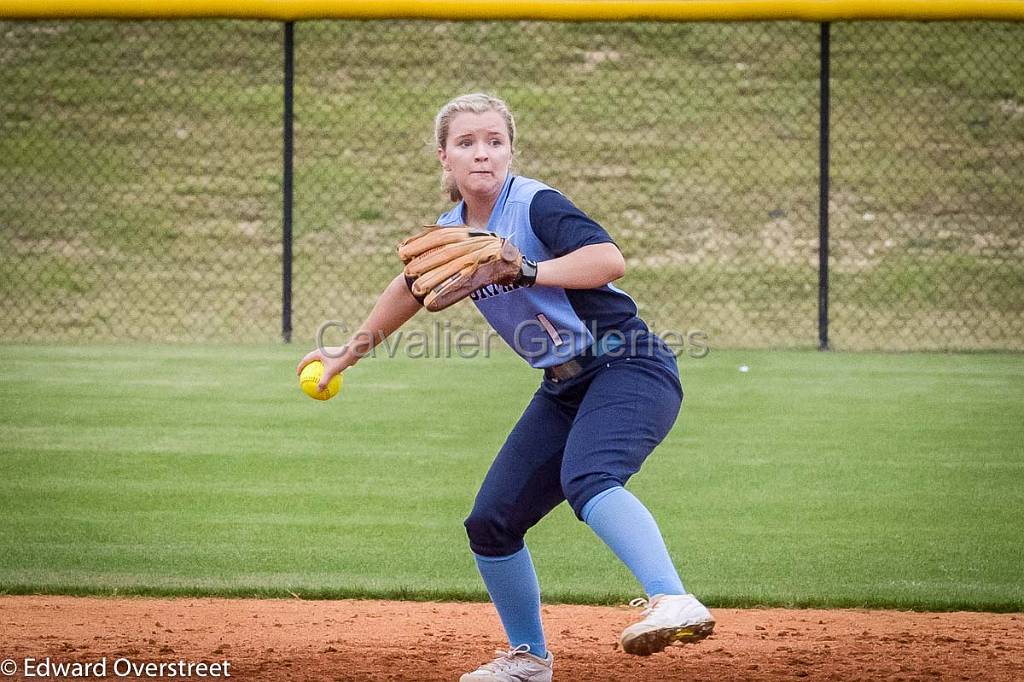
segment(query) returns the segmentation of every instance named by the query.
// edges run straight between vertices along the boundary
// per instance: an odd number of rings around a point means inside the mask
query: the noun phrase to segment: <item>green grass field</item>
[[[293,371],[305,348],[201,346],[0,346],[0,592],[25,593],[302,596],[485,599],[461,526],[489,461],[533,392],[537,376],[505,351],[487,360],[372,359],[351,370],[340,398],[320,404],[301,395]],[[861,606],[931,609],[1024,610],[1024,433],[1024,364],[1019,354],[836,354],[713,350],[706,359],[681,358],[687,397],[678,425],[630,486],[654,511],[688,587],[716,606],[788,605]],[[563,505],[528,535],[547,602],[620,603],[639,594],[639,588],[604,546]]]

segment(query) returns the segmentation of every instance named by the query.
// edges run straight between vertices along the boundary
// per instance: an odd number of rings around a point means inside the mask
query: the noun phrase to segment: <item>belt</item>
[[[624,346],[624,341],[621,334],[606,335],[599,340],[586,352],[561,364],[545,368],[544,373],[545,379],[555,383],[569,380],[576,377],[603,355]]]

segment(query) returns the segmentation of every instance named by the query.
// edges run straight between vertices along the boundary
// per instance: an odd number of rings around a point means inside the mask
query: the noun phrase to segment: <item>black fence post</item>
[[[284,22],[284,104],[283,127],[283,230],[282,281],[282,336],[285,343],[290,343],[292,331],[292,217],[293,195],[293,92],[294,58],[294,22]]]
[[[819,350],[829,350],[828,324],[829,320],[828,310],[829,296],[829,164],[830,74],[830,23],[825,22],[820,25],[820,113],[819,136],[819,274],[819,317],[818,324]]]

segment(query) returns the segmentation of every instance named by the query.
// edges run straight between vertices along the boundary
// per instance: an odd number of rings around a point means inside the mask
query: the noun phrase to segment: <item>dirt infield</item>
[[[490,604],[341,601],[191,599],[122,599],[33,596],[0,598],[0,660],[12,659],[19,671],[7,679],[72,679],[38,676],[40,661],[49,657],[51,665],[107,661],[108,679],[161,679],[123,673],[127,665],[149,662],[227,663],[232,680],[434,681],[456,680],[503,645],[497,618]],[[1024,614],[934,613],[852,610],[714,610],[719,624],[714,635],[700,644],[675,648],[648,658],[631,657],[618,650],[617,635],[637,614],[625,607],[544,606],[544,618],[555,660],[555,682],[702,680],[1024,680]],[[25,658],[30,660],[33,676],[26,675]],[[176,678],[165,668],[162,680]]]

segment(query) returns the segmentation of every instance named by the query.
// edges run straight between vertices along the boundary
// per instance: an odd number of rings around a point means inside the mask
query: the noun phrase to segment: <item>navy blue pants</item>
[[[472,552],[484,556],[508,556],[523,549],[525,532],[565,499],[579,518],[586,502],[603,490],[624,485],[669,432],[679,412],[683,396],[675,356],[654,336],[654,344],[641,343],[629,353],[614,358],[612,353],[595,359],[577,377],[561,382],[544,381],[495,458],[478,493],[473,510],[465,522]]]

